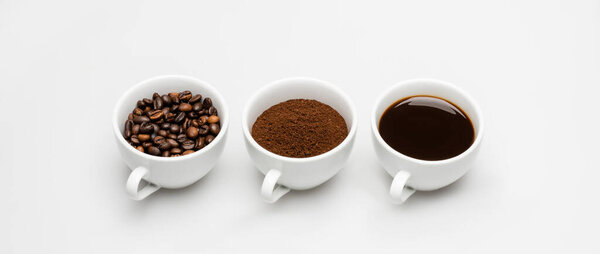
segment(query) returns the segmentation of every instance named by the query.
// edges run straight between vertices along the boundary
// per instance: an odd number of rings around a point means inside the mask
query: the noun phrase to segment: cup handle
[[[281,171],[275,169],[271,169],[265,176],[262,186],[261,191],[264,200],[269,203],[273,203],[280,199],[284,195],[290,191],[290,189],[286,187],[277,184],[278,179],[281,175]]]
[[[132,199],[139,201],[144,199],[159,189],[160,189],[160,186],[150,183],[149,183],[140,190],[138,190],[140,183],[144,176],[148,173],[148,169],[142,167],[138,167],[132,171],[127,181],[126,186],[127,191]]]
[[[406,186],[406,183],[410,177],[410,173],[406,171],[401,170],[395,175],[390,188],[390,195],[393,203],[398,204],[402,204],[416,191],[412,188]]]

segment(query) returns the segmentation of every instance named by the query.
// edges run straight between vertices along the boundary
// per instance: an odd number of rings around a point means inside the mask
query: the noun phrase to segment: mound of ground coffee
[[[342,142],[348,134],[348,129],[345,121],[341,115],[333,108],[316,100],[298,99],[293,99],[275,105],[263,112],[257,119],[252,128],[252,136],[257,143],[269,151],[284,156],[298,158],[302,158],[314,156],[324,153],[334,148]]]

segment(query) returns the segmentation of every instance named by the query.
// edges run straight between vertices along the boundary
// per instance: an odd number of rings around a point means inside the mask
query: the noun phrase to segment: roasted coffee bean
[[[195,141],[187,139],[181,143],[181,147],[186,150],[193,149],[195,146]]]
[[[170,127],[170,132],[174,134],[179,134],[180,132],[180,126],[176,124],[171,124]]]
[[[140,134],[139,133],[138,138],[141,142],[144,142],[150,140],[151,136],[148,134]]]
[[[171,107],[171,111],[174,112],[179,111],[179,104],[173,104]]]
[[[185,90],[187,91],[184,91],[180,93],[179,94],[179,99],[184,102],[186,102],[190,100],[192,96],[192,94],[189,90]]]
[[[177,136],[176,139],[179,143],[183,143],[187,138],[188,137],[184,134],[181,134]]]
[[[169,133],[167,136],[167,138],[172,139],[176,139],[177,137],[177,135],[172,133]]]
[[[144,147],[142,146],[137,146],[136,149],[141,152],[143,153],[144,151]]]
[[[174,154],[169,157],[179,157],[182,155],[178,154]]]
[[[146,107],[152,105],[153,103],[153,101],[151,99],[145,98],[143,99],[142,100]]]
[[[191,154],[195,152],[194,150],[187,150],[183,152],[182,155],[186,155]]]
[[[133,142],[131,143],[136,145],[140,144],[141,144],[141,143],[138,138],[137,135],[133,135],[130,137],[130,141]]]
[[[168,133],[167,130],[162,130],[162,129],[158,131],[157,135],[165,137],[167,137]]]
[[[191,127],[187,128],[186,134],[188,138],[193,139],[197,138],[199,133],[198,134],[198,129],[194,127]]]
[[[163,101],[164,105],[168,107],[169,106],[171,106],[172,102],[171,97],[167,95],[162,95],[161,98]]]
[[[200,126],[198,131],[200,135],[205,135],[210,131],[210,127],[207,125],[204,125]]]
[[[139,129],[139,133],[144,134],[149,134],[153,133],[154,129],[152,124],[149,122],[144,122],[140,125]]]
[[[192,105],[192,110],[197,112],[201,110],[202,110],[202,104],[201,102],[197,102]]]
[[[147,113],[151,111],[153,109],[149,106],[146,106],[143,111],[143,113]]]
[[[181,123],[185,118],[185,113],[183,112],[181,112],[175,117],[174,122],[179,123]]]
[[[181,103],[179,106],[179,110],[183,112],[187,112],[192,110],[192,106],[190,104],[186,103]]]
[[[176,147],[177,148],[172,148],[170,151],[171,154],[179,154],[183,151],[181,149]]]
[[[164,103],[161,97],[159,96],[157,96],[154,100],[153,105],[155,110],[159,110],[163,108]]]
[[[131,120],[127,120],[125,123],[125,130],[127,130],[131,131],[133,126],[133,121]]]
[[[211,143],[214,139],[215,137],[212,135],[207,135],[205,141],[207,145]]]
[[[166,116],[170,111],[171,110],[170,107],[164,107],[162,110],[164,115]]]
[[[214,123],[213,123],[209,125],[210,132],[215,135],[217,135],[220,131],[220,126],[218,124]]]
[[[155,98],[160,97],[160,95],[158,93],[154,92],[152,98],[153,99],[157,99]]]
[[[166,142],[166,138],[162,136],[158,136],[158,135],[153,138],[153,143],[155,144],[159,144],[165,142]]]
[[[143,114],[143,110],[139,108],[135,108],[132,113],[135,115],[141,115]]]
[[[137,115],[139,116],[134,116],[133,118],[133,122],[137,124],[140,124],[144,122],[148,122],[151,120],[147,117],[145,116],[141,116]]]
[[[206,108],[207,109],[211,107],[212,105],[212,100],[208,97],[206,97],[203,101],[203,108]]]
[[[197,102],[201,101],[202,97],[203,96],[199,94],[195,94],[197,95],[193,95],[189,100],[189,103],[192,104],[196,103]]]
[[[132,120],[127,120],[125,124],[125,127],[124,136],[126,139],[130,137],[131,137],[132,134],[133,122]]]
[[[204,115],[200,117],[199,120],[199,124],[202,125],[206,124],[207,122],[208,117],[205,115]]]
[[[170,155],[171,155],[169,151],[163,151],[161,155],[163,156],[161,157],[170,157]]]
[[[197,119],[195,119],[191,121],[191,126],[195,127],[199,127],[201,125],[199,120]]]
[[[155,135],[157,134],[160,129],[159,125],[155,123],[152,123],[153,130],[152,134]]]
[[[146,105],[145,104],[142,100],[138,100],[136,104],[137,107],[141,109],[144,108],[145,108]]]
[[[195,119],[199,117],[199,114],[198,113],[194,111],[191,111],[187,113],[187,117],[193,119]]]
[[[168,122],[173,122],[175,118],[176,115],[173,113],[170,112],[166,114],[165,119]]]
[[[170,123],[162,123],[160,126],[160,128],[164,130],[168,130],[170,127]]]
[[[213,106],[211,106],[208,111],[209,116],[210,115],[215,115],[215,117],[218,113],[215,107]]]
[[[139,124],[135,124],[134,126],[133,124],[132,131],[132,135],[138,135],[139,133],[140,126]]]
[[[128,120],[132,120],[134,118],[134,114],[132,113],[131,112],[128,116]]]
[[[152,146],[152,142],[145,142],[141,145],[146,149],[147,149]]]
[[[187,130],[190,124],[190,120],[191,119],[187,118],[183,121],[185,122],[182,124],[182,129],[183,127],[182,131],[185,130]]]
[[[160,119],[164,116],[164,114],[162,110],[155,110],[151,112],[150,113],[149,117],[152,121],[156,121]]]
[[[202,149],[205,145],[205,137],[198,137],[198,139],[196,141],[196,146],[195,148],[199,150],[200,149]]]
[[[176,97],[171,97],[172,103],[173,104],[179,104],[181,102],[178,96]]]
[[[165,141],[168,142],[171,146],[172,147],[178,147],[179,145],[179,144],[176,140],[172,139],[171,140],[170,138]]]
[[[148,153],[152,155],[157,156],[161,154],[161,153],[160,149],[154,146],[152,146],[148,148]]]
[[[171,147],[170,143],[165,141],[164,141],[158,145],[158,148],[163,151],[165,150],[169,150]]]
[[[213,124],[219,122],[219,117],[214,115],[210,115],[212,116],[208,117],[208,123]]]

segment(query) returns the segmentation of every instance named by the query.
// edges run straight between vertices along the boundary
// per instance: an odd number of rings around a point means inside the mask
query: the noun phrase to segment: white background
[[[366,1],[362,2],[344,1],[22,1],[0,0],[0,209],[0,253],[285,253],[342,252],[365,253],[598,253],[600,228],[600,168],[597,163],[600,149],[600,1]],[[161,74],[188,74],[215,85],[227,99],[233,119],[223,157],[211,173],[196,184],[181,190],[161,190],[143,202],[130,201],[123,188],[129,172],[117,153],[110,122],[114,104],[124,91],[139,81]],[[314,190],[290,193],[273,206],[263,202],[258,192],[263,176],[254,169],[243,145],[240,118],[248,96],[266,83],[289,76],[310,76],[336,83],[352,97],[358,109],[359,123],[356,143],[347,167],[330,181]],[[377,95],[395,82],[418,77],[432,77],[452,82],[469,92],[481,105],[487,126],[483,147],[475,168],[456,183],[439,191],[415,194],[403,207],[390,204],[387,193],[391,178],[377,165],[369,134],[369,113]]]

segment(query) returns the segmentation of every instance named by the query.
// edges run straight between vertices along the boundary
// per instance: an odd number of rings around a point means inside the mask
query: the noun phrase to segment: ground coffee
[[[252,128],[252,136],[257,143],[267,150],[282,156],[301,158],[315,156],[326,152],[334,148],[342,142],[348,134],[348,129],[344,118],[333,108],[316,100],[298,99],[293,99],[275,105],[263,112],[257,119]]]

